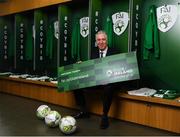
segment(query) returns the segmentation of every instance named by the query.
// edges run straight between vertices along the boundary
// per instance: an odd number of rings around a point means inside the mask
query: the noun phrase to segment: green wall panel
[[[72,24],[71,21],[71,17],[72,15],[71,10],[68,5],[60,5],[58,8],[58,14],[59,26],[59,30],[60,34],[59,35],[60,37],[58,45],[59,49],[58,52],[59,50],[58,59],[58,66],[62,66],[70,64],[71,58],[71,29],[72,31],[71,24]]]
[[[89,5],[88,1],[81,1],[83,2],[78,2],[73,4],[71,8],[72,10],[72,27],[71,44],[71,54],[73,50],[72,47],[78,45],[79,43],[79,50],[77,50],[77,53],[75,59],[76,60],[78,61],[79,60],[83,61],[88,60],[88,51],[89,53],[88,41],[89,33],[88,35],[89,27],[89,18],[88,13]],[[82,30],[80,29],[86,29],[83,31],[87,34],[84,35],[81,35],[80,31]],[[83,17],[83,23],[81,26],[80,22],[80,19],[82,19]]]
[[[39,74],[40,72],[44,73],[44,68],[46,61],[46,54],[45,56],[46,50],[46,41],[47,25],[48,25],[47,22],[47,14],[43,11],[45,10],[39,9],[34,12],[35,28],[35,69]]]
[[[16,72],[25,73],[32,73],[33,71],[33,50],[34,43],[33,34],[33,12],[29,13],[20,13],[15,15],[15,66]]]
[[[83,18],[83,22],[87,23],[85,24],[87,25],[89,20],[88,15],[89,4],[88,1],[80,1],[76,2],[70,3],[63,5],[59,5],[58,15],[60,23],[60,32],[59,51],[59,66],[62,66],[74,63],[81,60],[82,61],[84,61],[88,59],[88,54],[89,50],[88,43],[89,34],[87,35],[82,36],[80,32],[81,31],[80,20],[81,19]],[[88,21],[87,19],[85,18],[88,18]],[[88,26],[85,27],[90,27]]]
[[[35,72],[42,75],[49,75],[56,76],[57,74],[57,53],[58,45],[57,47],[59,34],[57,34],[58,32],[58,28],[55,27],[55,24],[53,23],[57,23],[58,25],[58,9],[55,5],[55,7],[49,7],[36,10],[35,10],[34,14],[35,30],[35,64]],[[55,35],[55,28],[56,28],[57,32]]]
[[[142,10],[141,12],[142,2],[144,0],[130,0],[130,12],[131,16],[130,31],[131,29],[129,36],[128,36],[130,40],[129,47],[129,51],[139,51],[141,43],[141,20],[142,22],[141,17]]]
[[[179,51],[180,51],[180,47],[179,45],[180,41],[179,37],[180,33],[180,27],[179,29],[180,23],[179,13],[178,11],[178,16],[175,24],[174,25],[169,31],[165,32],[159,31],[160,49],[160,58],[158,59],[153,56],[155,55],[151,55],[149,60],[143,60],[141,57],[140,67],[141,71],[142,83],[150,87],[158,89],[160,88],[169,89],[174,89],[180,92],[180,88],[179,84],[180,80],[180,72],[179,74],[180,66],[180,59],[179,61],[180,56]],[[157,7],[164,6],[165,4],[167,5],[169,4],[177,6],[178,10],[179,11],[180,11],[179,2],[178,0],[170,0],[172,1],[166,0],[145,0],[144,2],[143,0],[142,19],[142,43],[141,52],[143,52],[143,47],[144,33],[147,19],[148,11],[148,10],[151,5],[155,5]]]
[[[108,24],[107,19],[108,21],[108,16],[112,23],[112,15],[119,12],[127,12],[129,17],[130,17],[129,8],[129,1],[125,0],[120,0],[122,1],[116,0],[114,1],[103,1],[102,12],[102,17],[103,15],[102,22],[102,29],[106,31],[106,25]],[[120,52],[118,53],[123,53],[128,52],[128,39],[129,41],[128,36],[129,24],[128,25],[128,26],[124,32],[120,35],[116,35],[113,31],[112,29],[112,33],[111,37],[112,41],[112,46],[113,46]],[[123,16],[123,15],[119,15],[121,19],[121,16]],[[131,22],[127,22],[129,23]]]
[[[114,47],[120,53],[124,53],[129,52],[129,46],[131,46],[131,37],[129,37],[132,30],[131,29],[131,14],[130,12],[131,4],[133,4],[132,0],[126,1],[128,0],[117,0],[113,1],[97,0],[91,0],[90,3],[90,13],[91,19],[90,23],[91,29],[90,39],[91,51],[92,53],[94,51],[95,43],[95,33],[96,35],[97,31],[102,30],[106,31],[108,35],[108,40],[109,46]],[[124,18],[124,14],[123,16],[122,12],[126,12],[128,15],[129,20],[128,23],[127,27],[123,33],[119,35],[113,31],[113,25],[115,26],[118,21],[121,20],[121,22]],[[112,15],[115,14],[116,14],[116,22],[113,23]],[[106,29],[109,28],[111,29]]]
[[[90,24],[90,30],[89,45],[90,45],[89,48],[90,50],[89,57],[89,59],[91,54],[94,50],[95,47],[96,49],[95,38],[95,34],[100,30],[102,30],[102,16],[103,18],[102,13],[102,1],[100,0],[90,0],[89,4],[89,8]]]
[[[45,65],[47,69],[47,71],[46,73],[51,76],[57,76],[58,57],[57,53],[58,55],[58,47],[59,33],[59,29],[58,12],[58,7],[56,6],[54,6],[46,9],[48,10],[46,11],[48,15],[48,23],[46,37],[46,61],[47,61],[46,63],[50,65]]]
[[[14,34],[14,16],[3,16],[5,17],[0,17],[0,70],[3,71],[14,71],[14,36],[13,38]]]

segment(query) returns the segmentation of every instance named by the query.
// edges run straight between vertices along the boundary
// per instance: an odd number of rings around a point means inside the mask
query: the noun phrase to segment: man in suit
[[[112,85],[108,84],[106,85],[102,85],[97,87],[101,87],[103,94],[103,99],[102,97],[103,105],[103,114],[101,120],[100,127],[101,129],[105,129],[109,127],[108,113],[112,102],[113,96],[113,89]],[[99,31],[96,35],[96,41],[97,47],[95,51],[91,53],[91,59],[100,58],[115,54],[116,54],[116,51],[108,46],[107,39],[107,34],[103,31]],[[74,118],[78,119],[81,118],[88,118],[89,116],[89,114],[86,108],[86,99],[85,101],[84,93],[83,89],[77,89],[79,90],[75,90],[74,93],[77,104],[80,108],[80,112],[78,114],[74,115]]]

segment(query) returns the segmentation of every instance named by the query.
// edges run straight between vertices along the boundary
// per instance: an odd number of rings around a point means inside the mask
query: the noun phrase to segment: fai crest
[[[177,19],[177,15],[178,15],[177,7],[174,5],[168,5],[164,6],[158,7],[156,13],[157,11],[157,17],[158,29],[163,32],[166,32],[171,29],[174,25]]]
[[[56,21],[54,23],[54,35],[56,38],[57,40],[59,37],[59,23],[60,22]]]
[[[80,19],[80,33],[84,38],[88,36],[89,32],[89,17],[84,17]]]
[[[113,27],[114,33],[118,34],[116,35],[121,35],[126,29],[128,25],[129,18],[128,17],[128,13],[126,12],[118,12],[112,15]]]
[[[32,29],[33,34],[32,35],[33,39],[35,39],[35,24],[34,26],[33,24]]]

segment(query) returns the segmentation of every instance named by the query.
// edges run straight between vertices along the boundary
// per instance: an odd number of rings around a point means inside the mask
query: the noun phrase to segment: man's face
[[[105,34],[98,34],[96,37],[96,42],[99,49],[100,50],[105,50],[107,46],[107,39]]]

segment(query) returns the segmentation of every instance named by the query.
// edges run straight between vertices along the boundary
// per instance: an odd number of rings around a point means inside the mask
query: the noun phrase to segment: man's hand
[[[79,64],[83,62],[82,61],[78,61],[75,63]]]

